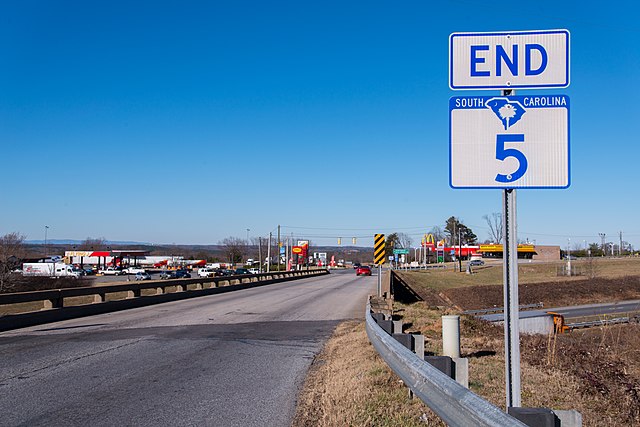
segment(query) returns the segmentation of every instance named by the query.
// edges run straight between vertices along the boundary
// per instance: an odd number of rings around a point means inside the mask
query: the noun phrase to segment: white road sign
[[[559,88],[569,86],[569,47],[570,35],[568,30],[521,31],[481,33],[452,33],[449,39],[449,85],[451,89],[505,89],[528,88]]]
[[[455,188],[567,188],[570,184],[569,122],[569,99],[567,95],[524,96],[454,97],[450,99],[450,187]]]

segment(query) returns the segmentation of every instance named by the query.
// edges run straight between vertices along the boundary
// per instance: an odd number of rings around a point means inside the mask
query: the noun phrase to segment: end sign
[[[523,31],[479,33],[452,33],[449,39],[449,85],[452,90],[475,89],[559,88],[569,87],[569,48],[570,34],[568,30],[559,30]]]

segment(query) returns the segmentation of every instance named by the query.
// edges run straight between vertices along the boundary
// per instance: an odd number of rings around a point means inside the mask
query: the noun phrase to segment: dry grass
[[[486,265],[481,267],[475,267],[471,275],[456,272],[452,269],[438,270],[415,271],[411,272],[412,278],[416,283],[427,285],[437,291],[457,287],[465,287],[481,285],[498,285],[503,283],[503,273],[501,261],[488,261]],[[571,277],[557,276],[557,266],[566,265],[566,262],[541,263],[519,263],[518,278],[519,284],[560,281],[584,280],[587,276],[575,276]],[[606,278],[615,278],[629,276],[640,275],[640,258],[627,258],[613,259],[605,258],[599,259],[594,257],[595,268],[597,277]],[[585,268],[587,261],[583,260],[572,261],[572,266]]]
[[[582,414],[584,427],[598,426],[640,425],[640,325],[631,324],[585,330],[557,336],[555,340],[542,336],[521,336],[521,397],[523,406],[559,409],[575,409]],[[369,343],[363,324],[350,322],[340,325],[321,353],[315,360],[300,398],[298,410],[293,426],[318,426],[443,425],[436,415],[416,399],[408,400],[406,390]],[[544,294],[550,294],[545,305],[570,301],[596,302],[600,298],[608,298],[612,292],[618,296],[637,297],[637,284],[640,273],[640,259],[605,260],[598,265],[597,293],[585,283],[585,277],[571,278],[556,277],[556,264],[526,264],[520,266],[521,293],[535,299]],[[469,358],[469,386],[472,391],[501,408],[505,407],[504,351],[503,328],[464,316],[461,322],[461,356]],[[489,288],[498,288],[501,292],[500,286],[476,286],[485,284],[502,285],[502,270],[500,266],[489,266],[472,275],[442,271],[410,273],[411,279],[416,278],[429,288],[441,293],[456,288],[458,294],[486,295]],[[406,332],[425,334],[425,352],[438,355],[442,353],[441,316],[454,313],[454,309],[435,309],[423,302],[406,305],[395,302],[395,313],[402,316]],[[529,285],[539,281],[550,282],[544,285]],[[426,420],[419,421],[423,413]]]
[[[581,331],[559,336],[556,343],[556,355],[553,361],[548,357],[554,345],[546,336],[522,336],[521,354],[521,391],[522,405],[526,407],[545,407],[555,409],[574,409],[582,413],[584,426],[640,425],[640,377],[639,324]],[[320,355],[316,358],[299,399],[297,413],[292,426],[391,426],[444,425],[419,399],[408,400],[406,390],[369,343],[362,322],[346,322],[338,327]],[[505,407],[504,350],[502,328],[468,317],[463,317],[461,324],[461,356],[469,358],[470,390],[501,408]],[[410,324],[409,330],[423,332],[426,336],[426,350],[441,355],[441,316],[447,314],[447,310],[432,310],[421,302],[407,306],[399,305],[399,312],[405,316],[404,321]]]
[[[409,400],[407,390],[379,357],[367,338],[363,323],[350,321],[339,325],[334,334],[320,354],[316,357],[299,398],[297,412],[293,423],[293,427],[310,426],[332,427],[337,426],[440,426],[445,425],[418,399]]]

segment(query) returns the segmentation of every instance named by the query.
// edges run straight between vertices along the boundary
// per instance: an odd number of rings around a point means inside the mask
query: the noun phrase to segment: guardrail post
[[[424,360],[425,342],[425,338],[423,335],[419,334],[413,334],[414,351],[418,357],[422,360]]]
[[[560,424],[559,420],[551,409],[544,408],[508,407],[508,414],[529,426],[544,427],[554,427]]]
[[[203,283],[199,282],[195,284],[195,289],[198,290],[202,290],[203,288]]]
[[[160,295],[164,293],[164,287],[162,286],[158,286],[154,289],[156,289],[156,295]]]
[[[105,293],[98,293],[93,295],[93,303],[100,303],[105,302]]]
[[[455,380],[460,384],[466,388],[469,388],[468,383],[469,383],[468,364],[468,358],[453,358],[454,365],[455,371]]]
[[[402,330],[403,324],[402,320],[396,320],[398,321],[393,321],[393,333],[402,333]]]

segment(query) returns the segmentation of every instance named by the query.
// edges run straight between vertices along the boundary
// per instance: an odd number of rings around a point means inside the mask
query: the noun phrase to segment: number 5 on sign
[[[509,148],[505,149],[505,143],[510,142],[525,142],[524,134],[497,134],[496,151],[496,159],[503,161],[510,157],[514,157],[519,162],[519,166],[515,172],[506,175],[502,174],[497,174],[495,180],[501,183],[508,183],[513,182],[521,178],[526,172],[528,165],[526,157],[522,152],[514,148]]]
[[[518,96],[494,96],[452,97],[449,102],[449,183],[452,188],[497,188],[501,189],[522,188],[568,188],[570,184],[569,115],[569,98],[565,95],[553,95],[537,96],[522,95]]]

